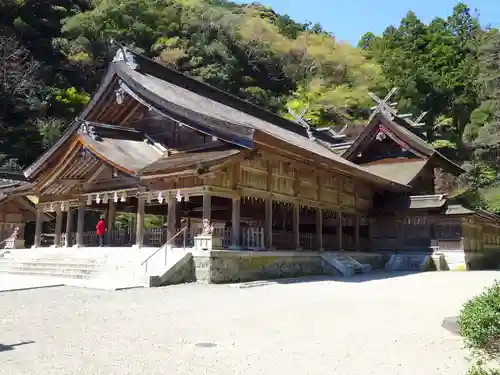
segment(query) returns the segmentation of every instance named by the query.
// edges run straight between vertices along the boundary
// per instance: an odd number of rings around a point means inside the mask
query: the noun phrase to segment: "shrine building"
[[[37,196],[35,247],[42,246],[44,214],[49,212],[55,216],[54,247],[89,246],[94,243],[85,227],[86,212],[101,211],[112,229],[117,212],[134,212],[136,218],[127,243],[136,247],[161,245],[187,226],[188,246],[194,246],[195,237],[202,232],[201,222],[205,219],[214,225],[212,250],[348,252],[391,254],[395,253],[439,255],[452,267],[458,256],[461,268],[481,268],[497,260],[500,249],[500,222],[497,216],[487,212],[465,208],[448,197],[450,186],[437,185],[437,181],[451,181],[463,171],[460,167],[422,139],[416,125],[381,101],[361,135],[350,142],[330,128],[315,129],[300,121],[291,121],[182,74],[120,46],[99,88],[86,107],[57,142],[24,172],[30,188],[18,194]],[[167,216],[165,237],[152,244],[144,228],[145,217],[150,214]],[[113,236],[110,232],[108,241],[113,245]]]

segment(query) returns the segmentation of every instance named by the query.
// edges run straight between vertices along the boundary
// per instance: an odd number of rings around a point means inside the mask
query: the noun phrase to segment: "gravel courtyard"
[[[192,284],[153,289],[140,289],[112,292],[63,287],[0,293],[0,374],[12,375],[59,374],[105,375],[210,374],[248,374],[285,375],[299,374],[386,375],[398,374],[425,375],[465,374],[467,362],[461,339],[441,327],[443,318],[457,315],[462,303],[491,284],[500,272],[436,273],[401,275],[367,281],[362,278],[347,280],[316,280],[243,289],[226,286]]]

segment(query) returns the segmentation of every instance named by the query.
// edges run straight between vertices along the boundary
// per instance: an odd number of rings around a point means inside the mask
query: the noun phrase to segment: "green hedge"
[[[494,285],[481,294],[468,301],[463,307],[459,317],[459,324],[461,333],[468,347],[477,353],[485,354],[491,357],[500,357],[500,282],[497,281]]]
[[[468,370],[467,375],[500,375],[500,370],[492,369],[486,369],[484,368],[480,365],[474,365]]]

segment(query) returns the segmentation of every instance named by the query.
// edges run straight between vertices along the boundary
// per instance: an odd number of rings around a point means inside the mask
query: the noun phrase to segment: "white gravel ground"
[[[71,374],[91,375],[264,374],[269,375],[322,374],[390,375],[394,374],[431,375],[464,374],[467,366],[466,354],[461,339],[440,327],[444,318],[457,315],[463,302],[493,282],[500,272],[436,273],[401,275],[367,281],[361,278],[302,282],[241,289],[224,286],[190,284],[156,289],[141,289],[113,292],[63,287],[0,293],[0,375],[62,375]],[[214,347],[196,347],[196,343],[215,343]]]

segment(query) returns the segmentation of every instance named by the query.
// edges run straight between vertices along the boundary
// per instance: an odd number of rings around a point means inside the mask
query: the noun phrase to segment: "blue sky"
[[[428,22],[437,17],[445,17],[450,14],[453,8],[459,1],[453,0],[305,0],[262,0],[257,1],[272,8],[279,13],[287,14],[293,19],[301,22],[308,21],[320,23],[324,29],[332,33],[339,39],[356,44],[365,32],[370,31],[376,34],[381,34],[388,25],[397,25],[410,9],[414,11],[422,21]],[[500,27],[500,0],[470,0],[465,2],[472,10],[479,9],[481,24]],[[253,1],[235,0],[239,3],[249,3]]]

